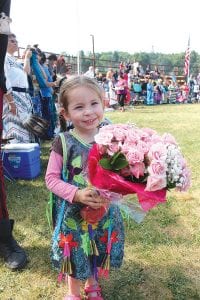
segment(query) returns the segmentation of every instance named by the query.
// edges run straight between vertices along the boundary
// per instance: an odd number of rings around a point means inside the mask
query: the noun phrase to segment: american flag
[[[190,37],[188,40],[188,44],[187,49],[185,54],[185,58],[184,71],[184,75],[187,76],[189,75],[189,71],[190,57]]]

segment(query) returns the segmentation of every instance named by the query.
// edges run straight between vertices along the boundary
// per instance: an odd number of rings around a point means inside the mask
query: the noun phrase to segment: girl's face
[[[68,94],[68,112],[65,113],[66,117],[71,120],[75,128],[78,133],[91,134],[95,132],[103,117],[103,107],[102,100],[95,91],[88,87],[81,86],[71,90]]]

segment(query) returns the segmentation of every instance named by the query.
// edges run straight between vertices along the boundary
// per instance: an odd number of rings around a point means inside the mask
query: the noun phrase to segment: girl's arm
[[[83,204],[88,205],[95,209],[99,208],[106,203],[107,203],[107,200],[100,197],[95,190],[90,189],[92,188],[87,188],[80,190],[75,186],[65,182],[61,179],[61,172],[63,163],[63,159],[61,155],[52,150],[50,156],[47,168],[45,179],[47,188],[55,194],[63,199],[64,199],[70,202],[70,203],[74,202],[78,202]]]
[[[62,156],[52,150],[50,155],[46,173],[45,178],[46,185],[49,190],[58,196],[72,203],[73,200],[76,192],[77,192],[78,188],[75,186],[65,182],[61,179],[61,174],[62,170],[63,160]]]

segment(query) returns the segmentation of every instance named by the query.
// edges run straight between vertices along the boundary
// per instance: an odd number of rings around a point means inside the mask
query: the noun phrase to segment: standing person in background
[[[169,102],[170,104],[174,104],[176,103],[177,93],[177,88],[176,83],[175,81],[171,81],[171,82],[168,89],[169,89]]]
[[[62,55],[58,57],[56,65],[56,72],[58,84],[58,87],[60,87],[64,80],[70,77],[71,75],[72,77],[72,65],[67,63],[65,60],[64,56]]]
[[[107,107],[108,109],[110,100],[109,95],[109,80],[105,77],[103,77],[102,80],[102,87],[105,93],[104,94],[104,105],[106,109]]]
[[[162,102],[163,96],[162,98],[163,93],[163,89],[162,80],[160,79],[158,79],[156,84],[154,88],[154,97],[156,104],[161,104]]]
[[[185,103],[187,103],[189,99],[188,100],[189,92],[189,87],[186,81],[185,81],[182,87],[181,86],[182,92],[182,96],[184,104]],[[197,96],[199,92],[199,85],[196,86],[196,88],[194,84],[194,91],[195,95],[194,93],[195,100],[197,100]]]
[[[99,71],[100,70],[96,68],[95,73],[95,78],[100,85],[102,84],[103,74]]]
[[[109,104],[111,108],[116,109],[117,105],[117,96],[115,90],[115,81],[113,76],[112,78],[108,80],[109,92],[109,100],[110,100]]]
[[[133,73],[134,77],[137,77],[138,76],[138,72],[139,62],[137,62],[134,58],[134,61],[132,65]]]
[[[125,67],[124,62],[122,60],[119,65],[119,72],[122,72],[123,74]]]
[[[38,50],[38,57],[41,68],[43,72],[44,80],[45,78],[46,83],[44,87],[40,87],[41,97],[42,110],[42,114],[43,118],[49,122],[49,125],[47,133],[45,139],[50,139],[54,137],[54,131],[56,126],[57,118],[56,110],[54,101],[53,96],[53,87],[54,89],[57,85],[57,81],[53,81],[53,79],[46,64],[46,56],[44,52],[39,52]]]
[[[59,77],[61,77],[65,76],[66,70],[66,64],[65,59],[63,55],[60,55],[57,60],[56,69],[56,74],[59,74]]]
[[[148,79],[147,88],[147,105],[153,105],[154,103],[154,87],[152,81],[152,79],[150,78]]]
[[[198,102],[199,96],[198,98],[199,94],[199,85],[197,80],[195,78],[194,82],[193,93],[194,101],[197,102]],[[185,87],[186,101],[187,102],[188,98],[187,100],[189,92],[189,87],[187,87],[189,86]]]
[[[5,65],[4,63],[5,71],[7,93],[4,96],[3,109],[3,113],[4,117],[3,122],[3,138],[14,138],[10,141],[13,143],[27,143],[34,142],[35,138],[28,130],[24,128],[23,123],[32,113],[33,108],[32,103],[31,97],[29,93],[28,75],[31,71],[30,66],[30,58],[32,53],[28,48],[25,54],[24,66],[17,62],[14,54],[18,49],[18,42],[14,34],[9,34],[8,37],[7,53],[5,59]]]
[[[141,88],[142,86],[142,94],[144,101],[145,105],[147,101],[147,91],[148,77],[145,77],[143,82],[142,83]]]
[[[27,261],[27,257],[25,252],[19,245],[14,238],[12,234],[14,224],[14,220],[10,219],[9,218],[6,202],[6,196],[4,180],[2,160],[0,155],[0,257],[3,258],[6,263],[7,267],[13,270],[17,270],[21,269],[26,265]],[[8,38],[7,34],[9,31],[9,27],[6,33],[0,30],[0,92],[0,150],[1,152],[2,136],[2,119],[3,99],[3,95],[7,93],[5,82],[4,71],[4,61],[6,53]],[[2,12],[9,16],[10,12],[11,1],[9,0],[0,1],[0,15]]]
[[[146,75],[150,75],[150,66],[148,64],[146,67],[145,73]]]
[[[117,96],[118,102],[120,106],[121,111],[124,112],[125,110],[124,105],[125,107],[125,101],[127,93],[127,82],[124,78],[124,75],[121,73],[120,73],[118,81],[115,86],[115,89],[117,93]]]
[[[56,81],[57,79],[56,72],[57,60],[57,56],[55,54],[51,54],[48,56],[48,60],[47,64],[49,72],[52,78],[52,81]]]
[[[50,75],[53,82],[57,82],[57,57],[55,54],[51,54],[48,56],[47,63],[48,71]],[[56,108],[57,103],[58,101],[58,97],[57,93],[59,86],[55,87],[52,87],[53,91],[52,98],[52,103],[53,119],[54,125],[53,123],[54,128],[54,132],[55,134],[55,129],[58,124],[58,114]]]
[[[134,79],[133,89],[135,96],[135,104],[138,104],[139,102],[140,97],[142,92],[142,88],[141,83],[139,79]]]
[[[94,71],[94,70],[93,66],[89,66],[88,71],[85,72],[84,75],[91,78],[94,78],[94,74],[95,76]]]
[[[112,80],[113,76],[113,72],[112,68],[109,68],[106,74],[106,79],[108,80]]]
[[[113,72],[114,84],[115,82],[115,85],[118,80],[119,74],[117,70],[115,70],[114,74]]]

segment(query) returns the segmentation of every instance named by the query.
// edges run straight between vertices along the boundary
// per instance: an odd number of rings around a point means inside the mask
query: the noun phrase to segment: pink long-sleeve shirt
[[[72,203],[76,192],[79,188],[75,186],[65,182],[61,179],[62,168],[63,164],[63,157],[54,151],[52,150],[50,154],[49,160],[45,177],[46,187],[56,195]]]

